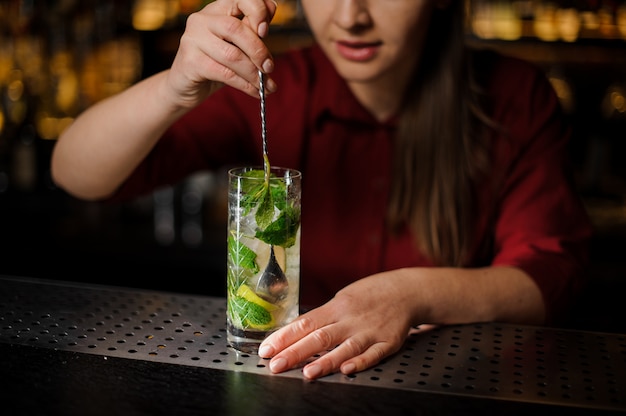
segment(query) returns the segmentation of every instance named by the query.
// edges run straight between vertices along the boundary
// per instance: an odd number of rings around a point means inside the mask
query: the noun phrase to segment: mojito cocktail
[[[227,284],[227,332],[229,344],[236,349],[248,353],[256,353],[260,344],[269,333],[292,321],[298,314],[299,304],[300,250],[301,176],[299,171],[284,168],[272,167],[267,175],[263,168],[239,168],[229,170]]]

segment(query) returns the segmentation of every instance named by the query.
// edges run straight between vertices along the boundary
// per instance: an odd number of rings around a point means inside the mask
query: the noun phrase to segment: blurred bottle
[[[526,2],[520,1],[486,0],[474,0],[470,2],[470,24],[472,32],[478,37],[484,39],[498,39],[510,41],[518,40],[523,34],[523,26],[522,17]]]
[[[601,37],[605,39],[613,39],[618,37],[617,27],[616,23],[617,7],[617,1],[603,0],[600,5],[598,13],[599,19],[599,27],[598,29]]]
[[[488,39],[516,40],[525,36],[532,35],[543,41],[550,42],[559,41],[574,42],[581,38],[602,38],[607,39],[626,38],[626,1],[610,0],[520,0],[514,1],[492,0],[466,0],[469,12],[469,25],[471,32],[479,38]]]
[[[581,24],[581,36],[585,38],[599,38],[600,17],[599,14],[600,0],[587,0],[581,2],[580,8]]]
[[[144,31],[155,31],[171,25],[176,21],[180,11],[181,2],[178,0],[135,0],[132,10],[132,25],[135,30]]]
[[[601,105],[601,113],[603,117],[608,120],[626,120],[626,86],[622,85],[619,83],[613,83],[608,87],[606,92],[603,97]],[[624,133],[624,138],[626,138],[626,133]]]
[[[534,32],[537,38],[543,41],[552,42],[559,39],[559,32],[557,22],[557,12],[559,9],[555,1],[537,1],[534,7]]]
[[[215,187],[213,174],[209,172],[199,172],[186,179],[182,185],[181,194],[181,228],[180,232],[182,243],[189,247],[198,247],[205,241],[205,225],[207,221],[207,200]]]
[[[175,216],[175,191],[174,187],[165,187],[165,188],[158,190],[153,193],[154,216],[153,218],[154,224],[154,238],[160,245],[167,246],[174,244],[176,235]]]
[[[11,190],[31,190],[36,182],[36,162],[37,158],[35,144],[28,135],[22,136],[33,108],[32,92],[42,85],[33,81],[41,69],[41,38],[35,29],[37,25],[35,9],[32,2],[20,1],[5,2],[0,12],[0,19],[3,24],[0,28],[0,192],[4,193]]]
[[[578,39],[582,24],[581,20],[580,11],[576,6],[576,2],[572,0],[568,1],[564,1],[562,0],[556,13],[557,26],[560,39],[566,42],[574,42]]]
[[[623,2],[619,7],[617,10],[617,19],[616,17],[618,30],[623,40],[626,40],[626,2]]]

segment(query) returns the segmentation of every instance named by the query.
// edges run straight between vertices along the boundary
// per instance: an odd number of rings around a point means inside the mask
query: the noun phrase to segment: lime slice
[[[279,307],[268,302],[260,297],[248,286],[244,284],[238,288],[236,294],[237,298],[243,301],[245,305],[242,305],[243,321],[242,323],[249,328],[261,330],[268,330],[274,328],[276,323],[272,312],[277,310]]]
[[[242,284],[237,291],[236,295],[250,302],[260,306],[269,312],[275,311],[280,307],[265,300],[256,294],[248,285]]]
[[[268,330],[275,327],[275,319],[272,313],[261,306],[242,297],[237,296],[230,299],[229,305],[229,313],[235,325],[240,328],[244,329],[248,328],[264,330]]]

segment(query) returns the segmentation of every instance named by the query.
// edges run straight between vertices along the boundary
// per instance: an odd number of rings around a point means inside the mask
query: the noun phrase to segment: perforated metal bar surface
[[[335,374],[323,378],[320,382],[351,384],[497,399],[626,412],[626,335],[560,330],[536,327],[495,324],[474,324],[419,331],[410,337],[400,352],[373,368],[351,376]],[[267,361],[256,356],[238,353],[227,345],[225,329],[225,299],[63,282],[33,280],[0,276],[0,342],[116,357],[270,375]],[[276,376],[302,378],[301,369],[295,369]]]

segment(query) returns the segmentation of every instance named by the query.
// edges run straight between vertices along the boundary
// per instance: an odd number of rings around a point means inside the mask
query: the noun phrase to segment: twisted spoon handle
[[[267,147],[267,139],[266,116],[265,89],[264,83],[265,85],[264,75],[262,71],[258,71],[260,82],[259,88],[260,90],[260,106],[262,143],[264,166],[264,171],[266,183],[269,184],[270,167],[268,154]]]

